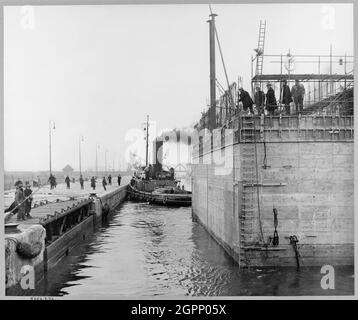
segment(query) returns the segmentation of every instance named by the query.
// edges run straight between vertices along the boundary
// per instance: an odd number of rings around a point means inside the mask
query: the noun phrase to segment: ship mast
[[[149,147],[148,140],[149,135],[148,131],[149,123],[149,115],[147,115],[146,130],[146,168],[148,165],[148,151]]]

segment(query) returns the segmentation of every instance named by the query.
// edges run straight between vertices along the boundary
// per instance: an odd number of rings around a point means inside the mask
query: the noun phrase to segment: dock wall
[[[311,117],[304,119],[275,118],[261,119],[257,117],[255,127],[252,131],[255,135],[257,170],[254,164],[254,186],[248,187],[245,183],[245,173],[250,167],[246,162],[248,144],[243,139],[244,125],[239,125],[231,131],[233,144],[225,143],[220,134],[212,139],[212,152],[210,148],[210,139],[204,137],[203,145],[194,149],[194,164],[192,168],[193,214],[212,235],[241,266],[297,266],[296,253],[289,237],[296,236],[300,265],[308,266],[328,264],[337,265],[353,265],[354,255],[354,180],[353,119],[325,119],[328,123],[323,124],[322,120]],[[279,246],[273,246],[274,222],[273,207],[278,211],[278,222]],[[251,194],[252,214],[244,216],[245,205],[245,193]]]
[[[47,235],[46,230],[41,224],[20,224],[18,227],[19,231],[16,233],[5,234],[6,268],[6,295],[21,295],[28,294],[29,290],[24,290],[21,286],[21,280],[25,276],[21,269],[25,266],[33,267],[35,274],[35,283],[42,280],[60,260],[70,252],[74,247],[78,245],[90,235],[95,230],[99,223],[102,213],[102,205],[107,202],[112,210],[124,201],[126,197],[127,186],[124,185],[112,191],[92,199],[89,209],[89,215],[84,218],[81,222],[62,234],[52,242],[48,244],[46,240]],[[19,242],[31,245],[41,243],[42,247],[41,251],[34,259],[26,259],[19,255],[15,247]]]

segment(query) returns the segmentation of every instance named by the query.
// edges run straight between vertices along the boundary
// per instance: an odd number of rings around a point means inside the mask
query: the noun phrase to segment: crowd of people
[[[30,184],[27,180],[24,187],[23,183],[19,178],[15,183],[15,195],[13,203],[6,209],[5,208],[5,213],[9,212],[13,214],[17,214],[17,220],[20,221],[32,218],[30,214],[32,205],[33,197],[33,192]],[[110,173],[109,175],[102,178],[102,185],[105,191],[107,185],[112,185],[112,177]],[[50,174],[48,181],[50,185],[50,189],[54,189],[57,185],[56,178],[53,174]],[[70,179],[67,175],[64,180],[66,184],[67,189],[71,189],[71,182],[75,182],[74,178]],[[90,180],[90,185],[93,190],[97,189],[96,188],[96,184],[97,178],[93,176]],[[80,175],[79,180],[80,185],[82,190],[84,189],[84,179],[82,175]],[[119,173],[117,177],[117,183],[120,187],[122,178]],[[36,186],[41,188],[41,184],[37,182]]]
[[[283,112],[287,115],[291,115],[291,103],[293,102],[295,106],[295,110],[297,114],[301,114],[303,111],[303,104],[305,92],[304,86],[297,80],[295,80],[295,85],[290,89],[286,80],[283,80],[279,100],[276,99],[275,92],[270,83],[266,84],[267,90],[265,94],[258,85],[255,89],[254,100],[251,97],[249,93],[242,88],[239,88],[238,101],[242,103],[242,110],[247,113],[249,112],[252,114],[257,113],[259,115],[265,114],[270,115],[274,115],[279,112]],[[256,112],[254,110],[254,105],[256,108]],[[281,105],[283,108],[279,108]]]

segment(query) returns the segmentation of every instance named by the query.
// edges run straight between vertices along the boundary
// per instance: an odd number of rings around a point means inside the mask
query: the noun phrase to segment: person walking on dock
[[[111,185],[112,185],[112,178],[111,174],[109,174],[108,179],[108,184]]]
[[[267,84],[266,101],[266,108],[269,114],[269,115],[273,116],[275,112],[275,109],[277,109],[277,102],[274,91],[271,84],[269,83]]]
[[[105,191],[106,190],[106,186],[107,184],[105,175],[102,180],[102,184]]]
[[[32,196],[32,192],[31,187],[29,182],[26,182],[25,186],[24,195],[26,199],[25,204],[25,217],[29,219],[33,217],[30,214],[33,197]]]
[[[243,109],[246,113],[249,108],[252,115],[253,113],[253,102],[248,92],[243,89],[244,88],[239,88],[239,93],[238,102],[242,102],[243,108]]]
[[[15,194],[15,206],[17,206],[17,219],[18,221],[25,220],[25,198],[22,181],[17,181],[17,188]]]
[[[96,187],[96,180],[94,176],[92,176],[91,181],[91,186],[93,189],[94,191]]]
[[[262,115],[264,112],[265,95],[264,93],[258,85],[255,89],[256,91],[254,97],[254,101],[256,106],[257,112],[258,110],[258,115]]]
[[[305,89],[303,85],[299,83],[299,80],[297,79],[295,80],[295,84],[292,88],[292,92],[293,99],[296,109],[296,113],[297,113],[301,114],[303,111],[303,102],[305,93]]]
[[[65,180],[67,187],[67,189],[70,189],[70,180],[69,176],[66,176]]]
[[[84,180],[82,175],[81,174],[79,180],[82,191],[84,188]]]
[[[56,182],[55,183],[55,178],[51,173],[50,176],[48,180],[50,184],[50,188],[51,190],[54,189]]]
[[[289,115],[290,115],[290,104],[293,100],[292,99],[292,95],[289,87],[287,84],[287,80],[283,80],[283,82],[281,94],[281,103],[284,105],[286,114]]]
[[[121,182],[121,176],[119,173],[117,178],[118,186],[120,186]]]

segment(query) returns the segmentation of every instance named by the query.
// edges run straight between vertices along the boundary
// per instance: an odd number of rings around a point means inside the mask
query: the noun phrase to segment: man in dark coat
[[[18,221],[23,220],[25,220],[25,198],[22,181],[18,181],[17,184],[17,188],[15,194],[15,204],[17,207],[17,219]]]
[[[104,178],[103,176],[102,183],[104,190],[106,190],[106,186],[107,184],[105,176]]]
[[[290,104],[293,100],[292,101],[292,96],[291,91],[288,85],[286,80],[283,81],[281,96],[281,103],[285,106],[285,110],[287,115],[290,115]]]
[[[94,191],[96,187],[96,180],[94,176],[91,178],[91,186],[93,189]]]
[[[27,182],[26,181],[25,191],[24,189],[24,194],[25,198],[27,198],[25,202],[25,217],[28,218],[32,218],[32,216],[30,214],[33,197],[31,196],[32,194],[32,192],[30,184]]]
[[[70,180],[69,176],[66,176],[65,180],[67,187],[67,189],[70,189]]]
[[[266,101],[266,108],[269,113],[269,115],[272,115],[273,117],[275,109],[277,109],[277,103],[274,90],[273,89],[270,83],[267,84]]]
[[[253,115],[253,102],[248,92],[246,91],[242,88],[239,89],[239,94],[238,101],[241,102],[242,102],[243,108],[243,109],[246,113],[247,109],[250,109],[250,111]]]
[[[111,185],[112,185],[112,178],[111,174],[109,174],[108,179],[108,184]]]
[[[55,178],[51,173],[50,176],[48,180],[50,184],[50,188],[53,189],[55,186]]]
[[[84,188],[84,180],[82,175],[81,174],[79,180],[82,191]]]
[[[256,107],[258,111],[258,115],[260,115],[264,113],[265,95],[264,93],[258,85],[255,89],[256,92],[255,93],[254,99]]]
[[[121,182],[121,176],[119,173],[117,178],[118,186],[120,186]]]

